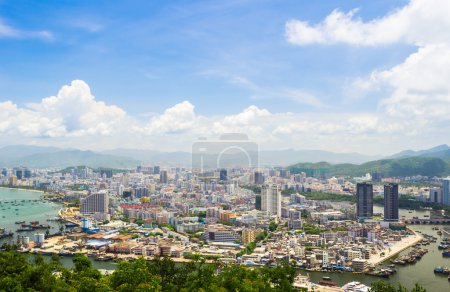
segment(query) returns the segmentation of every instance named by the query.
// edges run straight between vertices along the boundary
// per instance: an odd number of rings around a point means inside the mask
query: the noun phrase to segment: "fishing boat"
[[[40,224],[42,225],[32,225],[31,227],[34,229],[49,229],[52,227],[49,225],[44,225]]]
[[[7,237],[11,237],[15,234],[12,232],[8,231],[8,232],[6,231],[2,228],[0,231],[0,239],[7,238]]]
[[[17,232],[26,232],[33,231],[34,229],[30,227],[22,227],[18,229],[17,228]]]
[[[71,252],[66,250],[62,250],[57,253],[61,256],[71,257],[74,256],[74,253]]]
[[[388,277],[392,274],[388,272],[383,270],[377,270],[379,271],[375,271],[366,273],[367,275],[379,277],[386,278],[390,278]]]
[[[338,285],[337,283],[329,280],[326,280],[322,278],[322,279],[323,280],[319,281],[319,285],[331,287],[337,287]]]
[[[434,273],[443,273],[444,272],[444,268],[440,266],[434,268]]]
[[[448,249],[449,247],[449,245],[445,244],[440,244],[438,247],[439,251],[440,250]]]

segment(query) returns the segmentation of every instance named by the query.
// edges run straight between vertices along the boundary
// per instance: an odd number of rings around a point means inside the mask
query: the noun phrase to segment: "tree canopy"
[[[131,262],[125,261],[120,262],[116,270],[110,275],[102,275],[99,270],[93,268],[90,259],[83,255],[75,255],[73,259],[74,268],[70,269],[63,267],[58,256],[54,255],[49,260],[38,254],[32,258],[14,251],[2,251],[0,255],[0,291],[84,291],[88,292],[127,291],[227,291],[294,291],[292,284],[296,274],[295,268],[289,262],[283,262],[272,268],[266,267],[250,268],[237,265],[207,264],[204,259],[199,258],[186,264],[177,264],[169,258],[156,258],[149,261],[141,258]],[[400,286],[396,288],[389,284],[382,282],[373,283],[372,292],[400,292],[408,290]],[[421,286],[417,285],[411,292],[425,292]]]

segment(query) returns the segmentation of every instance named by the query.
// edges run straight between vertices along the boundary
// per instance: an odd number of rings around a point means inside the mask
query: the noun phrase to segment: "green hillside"
[[[442,176],[450,174],[450,160],[444,160],[439,158],[427,157],[407,157],[409,158],[393,159],[385,159],[368,162],[360,165],[352,164],[332,164],[324,162],[316,163],[300,163],[287,167],[293,173],[305,172],[309,175],[322,176],[326,175],[331,176],[343,175],[344,176],[361,176],[370,173],[377,172],[381,173],[386,177],[409,176],[417,175],[432,176]]]

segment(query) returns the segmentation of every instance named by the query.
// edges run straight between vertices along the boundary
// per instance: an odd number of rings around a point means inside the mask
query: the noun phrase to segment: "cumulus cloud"
[[[348,93],[361,97],[367,95],[378,96],[378,108],[374,113],[375,117],[356,117],[348,120],[345,129],[350,133],[366,133],[373,132],[379,135],[396,133],[400,133],[405,136],[422,136],[428,133],[444,132],[449,129],[450,110],[450,48],[450,2],[445,0],[412,0],[404,6],[376,19],[365,21],[357,16],[358,10],[352,10],[346,13],[339,10],[334,10],[320,22],[314,25],[302,20],[292,20],[287,22],[285,32],[287,41],[296,45],[326,44],[327,45],[340,43],[358,46],[374,46],[398,44],[406,44],[416,46],[418,50],[405,58],[405,61],[386,70],[374,70],[366,76],[359,77],[354,80],[349,88],[345,88]]]
[[[31,103],[22,108],[10,101],[0,103],[2,123],[0,125],[0,132],[6,132],[10,133],[16,131],[26,136],[37,137],[81,136],[86,134],[93,135],[110,135],[119,127],[126,118],[126,112],[119,107],[112,105],[107,105],[101,101],[97,101],[91,93],[89,86],[83,81],[79,80],[75,80],[69,85],[63,86],[56,96],[51,96],[43,99],[38,103]]]
[[[254,124],[257,120],[258,118],[271,116],[271,114],[268,110],[264,109],[260,109],[259,107],[252,105],[245,109],[240,113],[236,115],[233,115],[227,116],[223,119],[222,124],[227,125],[245,126]]]
[[[369,93],[374,93],[382,97],[379,101],[378,105],[378,109],[381,114],[398,119],[414,120],[418,126],[420,125],[430,127],[437,126],[446,121],[450,121],[450,85],[448,81],[450,78],[450,44],[440,44],[438,45],[428,45],[421,47],[414,53],[407,57],[404,62],[393,67],[387,70],[375,70],[367,77],[362,77],[355,80],[352,86],[362,95]]]
[[[409,56],[405,62],[392,68],[389,70],[378,72],[373,82],[387,86],[392,90],[390,96],[382,100],[380,105],[389,115],[406,118],[416,116],[421,116],[430,118],[434,120],[450,120],[450,85],[448,81],[450,78],[450,46],[446,45],[430,45],[420,49],[415,53]]]
[[[334,10],[320,23],[313,25],[305,21],[293,19],[287,22],[285,26],[285,32],[287,40],[293,44],[299,45],[344,43],[346,44],[367,46],[403,43],[418,45],[431,44],[436,44],[450,41],[450,2],[446,0],[411,0],[409,4],[388,14],[383,17],[374,19],[366,22],[356,16],[358,11],[357,8],[346,13],[339,10]]]
[[[429,125],[425,122],[421,124],[409,119],[400,119],[388,116],[381,117],[374,113],[359,114],[339,113],[331,115],[324,113],[305,113],[299,114],[287,112],[274,113],[264,108],[252,105],[235,114],[216,116],[199,115],[190,101],[184,101],[176,104],[144,121],[136,120],[119,107],[97,100],[86,83],[80,80],[74,80],[71,84],[63,86],[56,95],[45,98],[38,102],[21,107],[11,101],[0,102],[0,145],[19,143],[101,150],[120,147],[156,149],[166,151],[189,150],[192,142],[196,141],[198,137],[205,136],[214,139],[225,133],[236,132],[245,133],[264,149],[295,148],[325,149],[339,151],[360,151],[364,146],[364,152],[379,153],[381,142],[390,141],[383,145],[391,145],[393,135],[397,140],[409,136],[415,138],[417,133],[423,133],[423,128]],[[381,81],[393,72],[380,74],[376,79]],[[385,108],[391,105],[386,101]]]
[[[64,133],[65,129],[60,119],[56,118],[52,118],[44,116],[37,112],[28,109],[18,108],[17,105],[9,101],[0,103],[0,133],[7,134],[19,133],[21,135],[28,137],[42,136],[55,137]]]
[[[177,104],[172,107],[165,110],[163,114],[153,117],[143,130],[148,134],[180,133],[191,130],[196,129],[196,127],[200,127],[199,122],[200,117],[196,116],[194,105],[188,101],[184,101],[178,104]]]

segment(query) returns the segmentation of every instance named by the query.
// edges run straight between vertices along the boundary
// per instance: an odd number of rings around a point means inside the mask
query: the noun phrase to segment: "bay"
[[[57,222],[47,221],[47,219],[52,219],[56,217],[60,208],[60,205],[50,202],[41,200],[40,197],[43,193],[41,192],[17,189],[0,188],[0,228],[5,228],[5,230],[14,232],[14,239],[3,239],[2,242],[12,240],[16,240],[18,235],[31,236],[37,232],[23,232],[19,233],[16,231],[20,226],[20,224],[15,224],[16,221],[24,221],[28,223],[31,221],[38,221],[44,225],[50,225],[51,227],[49,231],[51,233],[55,233],[59,231],[59,226]],[[41,230],[38,232],[45,232],[45,230]]]

